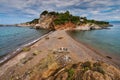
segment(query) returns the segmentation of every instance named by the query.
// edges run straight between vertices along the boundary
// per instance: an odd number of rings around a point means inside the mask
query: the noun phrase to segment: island
[[[70,30],[90,30],[107,28],[112,25],[109,24],[109,22],[101,21],[94,20],[90,20],[85,17],[73,16],[72,13],[71,15],[69,11],[67,11],[63,13],[53,12],[49,12],[45,10],[46,11],[44,11],[40,14],[40,18],[32,20],[32,21],[24,23],[18,24],[15,25],[18,26],[27,26],[32,27],[37,29],[44,28],[42,29],[57,30],[61,30],[65,29]]]
[[[120,66],[118,66],[113,60],[112,62],[112,57],[108,56],[107,57],[96,51],[77,41],[70,36],[68,32],[70,30],[87,30],[102,29],[106,28],[110,26],[109,22],[99,21],[93,20],[89,20],[85,17],[82,17],[74,16],[67,11],[64,13],[53,12],[43,11],[38,19],[35,19],[29,22],[18,24],[15,25],[18,26],[24,26],[31,27],[37,29],[47,29],[52,30],[47,34],[45,35],[33,44],[32,45],[23,47],[19,53],[18,53],[10,59],[6,61],[0,65],[0,80],[120,80]]]

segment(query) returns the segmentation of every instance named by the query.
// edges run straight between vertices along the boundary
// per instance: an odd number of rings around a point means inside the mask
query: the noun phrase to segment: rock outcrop
[[[88,23],[86,24],[75,26],[77,27],[74,29],[78,30],[92,30],[97,29],[101,29],[101,27],[93,23],[91,24],[92,23]]]
[[[48,67],[48,68],[43,71],[43,73],[39,74],[40,77],[38,78],[36,78],[38,75],[37,76],[33,76],[35,77],[31,80],[120,80],[120,70],[116,69],[115,67],[102,62],[92,62],[86,61],[88,62],[84,62],[74,63],[76,64],[72,63],[70,65],[70,63],[65,65],[65,66],[58,64],[60,63],[55,62],[51,63]]]
[[[76,28],[76,25],[70,22],[67,22],[67,23],[59,25],[57,25],[55,26],[55,30],[61,30],[65,29],[70,30]]]
[[[54,16],[52,15],[47,14],[45,15],[40,15],[39,22],[40,23],[36,24],[34,28],[38,29],[40,28],[47,29],[51,29],[49,30],[54,29],[53,20],[54,20]]]
[[[41,72],[37,72],[35,76],[31,77],[31,80],[120,80],[120,70],[111,65],[109,65],[103,62],[98,61],[96,62],[87,61],[85,62],[78,62],[76,63],[69,54],[69,50],[68,52],[67,48],[62,48],[54,50],[53,51],[53,52],[48,55],[41,63],[41,66],[45,66],[43,67]]]

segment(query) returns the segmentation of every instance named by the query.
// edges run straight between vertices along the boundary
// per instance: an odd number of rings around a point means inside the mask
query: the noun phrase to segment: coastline
[[[52,33],[52,31],[49,32],[38,38],[28,43],[24,44],[15,50],[10,53],[7,54],[0,57],[0,67],[2,65],[17,55],[21,52],[22,52],[23,48],[32,46],[34,44],[43,38]]]
[[[49,32],[42,36],[32,41],[21,46],[12,52],[11,53],[11,54],[6,55],[0,58],[0,66],[7,62],[8,61],[13,58],[17,55],[22,52],[23,48],[30,47],[35,44],[39,41],[47,36],[50,36],[48,35],[54,32],[52,31]],[[82,45],[83,46],[89,49],[98,55],[99,55],[103,58],[107,59],[107,60],[111,60],[108,62],[113,62],[109,64],[111,64],[119,68],[120,68],[120,66],[115,62],[111,59],[109,59],[107,58],[105,54],[101,54],[101,52],[100,52],[96,49],[89,45],[79,41],[71,36],[69,33],[69,30],[65,30],[65,34],[66,32],[68,36],[72,38],[75,42],[77,42],[78,45]],[[102,61],[101,59],[100,61]],[[58,29],[58,31],[59,31],[59,30]],[[82,46],[80,46],[80,47],[81,47]],[[109,55],[108,54],[108,56],[109,56]],[[111,55],[110,56],[111,58]],[[99,61],[99,60],[98,59],[98,61]],[[103,61],[104,61],[104,60],[103,59]]]
[[[99,55],[94,51],[90,49],[84,45],[80,43],[74,39],[69,35],[68,34],[66,31],[67,30],[60,30],[52,32],[47,35],[43,37],[35,43],[34,44],[29,46],[31,49],[30,51],[23,52],[25,51],[20,52],[20,53],[3,64],[0,68],[0,79],[4,79],[6,80],[8,79],[15,74],[16,75],[16,74],[20,76],[25,74],[27,72],[31,70],[36,67],[40,67],[39,66],[35,66],[41,64],[40,62],[50,53],[55,49],[57,49],[63,47],[68,49],[69,53],[69,54],[75,63],[80,62],[90,61],[95,62],[99,60],[100,61],[108,63],[109,65],[114,64],[114,63],[104,57]],[[40,53],[36,55],[34,55],[32,54],[36,51],[39,51]],[[22,60],[26,59],[25,60],[27,59],[27,62],[23,63],[22,64]],[[30,80],[28,79],[22,79],[25,80]],[[18,76],[14,76],[16,77]]]
[[[120,64],[119,61],[118,62],[115,60],[112,59],[112,56],[114,56],[114,55],[111,55],[104,52],[104,51],[100,51],[91,46],[91,45],[88,45],[88,44],[84,43],[83,42],[79,41],[70,35],[69,31],[66,31],[67,34],[70,36],[71,36],[72,39],[73,39],[80,44],[84,45],[87,48],[93,51],[98,55],[102,56],[104,58],[110,61],[109,62],[112,62],[112,65],[113,65],[117,67],[120,69]],[[110,63],[111,64],[111,63]]]

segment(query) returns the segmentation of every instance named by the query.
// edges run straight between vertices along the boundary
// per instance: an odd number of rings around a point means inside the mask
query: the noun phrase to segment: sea
[[[113,21],[115,22],[110,22],[110,24],[114,25],[111,27],[108,28],[110,29],[93,30],[89,31],[71,31],[69,32],[71,36],[79,42],[80,42],[89,46],[90,46],[95,49],[99,52],[105,56],[109,56],[112,57],[113,61],[114,59],[120,66],[120,61],[119,63],[120,59],[120,22],[118,21]]]
[[[117,22],[110,22],[110,24],[114,25],[108,29],[95,30],[85,31],[69,31],[69,33],[73,38],[79,42],[88,45],[86,46],[90,46],[105,56],[109,56],[113,58],[111,59],[116,62],[119,66],[120,64],[120,34],[120,23],[119,21]],[[37,39],[42,36],[48,33],[50,31],[46,30],[43,29],[39,30],[32,29],[28,27],[23,27],[7,26],[3,26],[5,27],[0,27],[0,56],[3,56],[9,54],[14,51],[21,46],[30,42]]]
[[[22,27],[8,26],[2,26],[4,27],[0,27],[0,57],[11,53],[13,52],[20,47],[28,43],[30,43],[30,42],[35,40],[49,32],[50,31],[42,29],[40,30],[32,29],[28,27]]]

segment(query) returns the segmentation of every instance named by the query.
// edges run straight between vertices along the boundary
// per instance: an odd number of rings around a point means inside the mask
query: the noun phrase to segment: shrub
[[[55,25],[58,25],[63,24],[67,22],[71,22],[75,24],[78,24],[76,23],[80,22],[79,16],[74,16],[69,13],[69,11],[64,12],[66,13],[61,13],[57,14],[57,17],[54,21]]]
[[[78,65],[77,64],[73,64],[72,66],[74,69],[78,67]]]
[[[23,51],[27,52],[25,51],[30,51],[30,48],[29,47],[25,47],[21,50]]]
[[[92,65],[95,67],[100,66],[102,65],[98,62],[97,62]]]
[[[75,24],[78,24],[76,23],[80,22],[80,20],[78,16],[72,16],[71,18],[71,22]]]
[[[50,38],[48,37],[44,38],[47,40]]]
[[[97,67],[93,67],[93,71],[95,71],[99,72],[103,74],[105,74],[105,72],[102,67],[98,66]]]
[[[85,62],[81,65],[84,69],[86,67],[91,68],[91,62],[87,61]]]
[[[41,15],[45,15],[48,14],[48,11],[46,10],[42,12]]]
[[[89,70],[90,68],[89,67],[85,67],[84,70],[85,71]]]
[[[36,24],[37,24],[39,19],[35,19],[33,20],[27,23],[33,24],[31,23]]]
[[[50,12],[47,14],[53,15],[57,15],[57,13],[53,11],[54,12]]]
[[[74,74],[74,69],[72,68],[68,70],[68,79],[66,80],[72,80],[72,78]]]
[[[33,55],[37,55],[41,52],[36,50],[35,50],[33,53]]]

